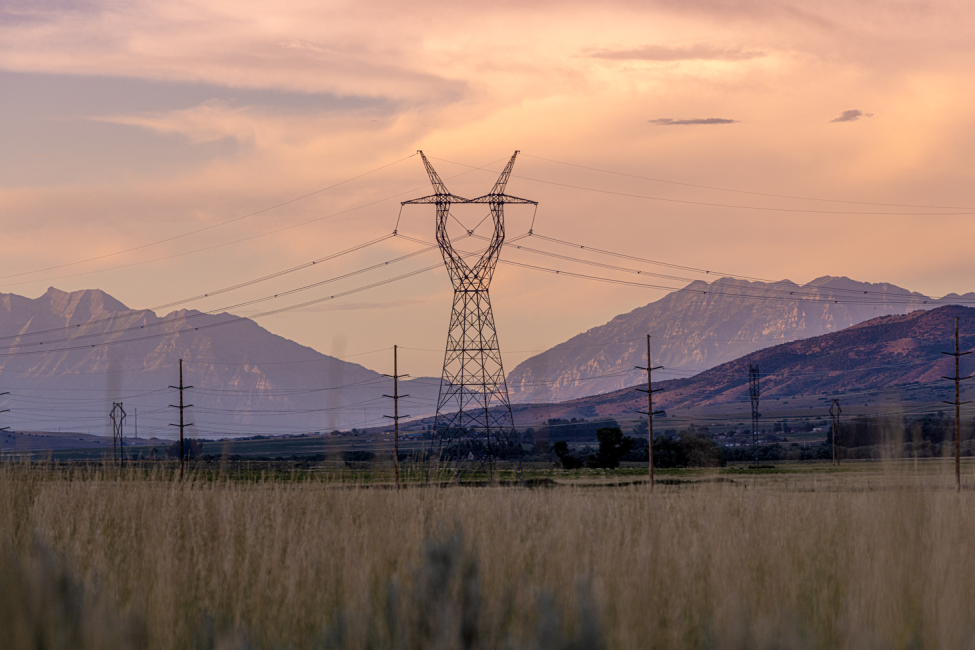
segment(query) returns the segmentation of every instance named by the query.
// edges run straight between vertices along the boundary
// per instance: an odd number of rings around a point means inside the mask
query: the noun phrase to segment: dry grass
[[[292,648],[955,648],[975,646],[975,492],[950,490],[950,477],[891,472],[834,476],[806,475],[662,486],[653,495],[643,486],[608,488],[412,488],[400,492],[322,482],[233,483],[100,473],[70,474],[8,466],[0,470],[0,647],[157,648],[221,647]]]

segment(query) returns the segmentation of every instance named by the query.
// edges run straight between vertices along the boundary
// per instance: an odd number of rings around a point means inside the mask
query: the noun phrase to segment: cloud
[[[188,109],[143,115],[128,115],[104,116],[93,118],[93,120],[139,127],[162,133],[183,135],[195,144],[218,141],[225,138],[229,138],[246,143],[251,143],[255,138],[255,129],[245,110],[232,107],[225,101],[213,99]]]
[[[647,121],[652,124],[664,126],[685,125],[705,125],[738,123],[738,120],[723,118],[716,118],[712,117],[710,118],[676,119],[670,118],[659,118]]]
[[[841,115],[829,121],[832,123],[837,122],[850,122],[859,120],[862,117],[872,117],[873,113],[864,113],[863,111],[856,109],[843,111]]]
[[[740,48],[718,48],[707,45],[698,45],[687,47],[671,47],[655,45],[650,45],[639,48],[614,50],[603,50],[592,53],[591,58],[597,58],[619,60],[636,60],[670,62],[696,60],[738,61],[764,57],[766,53],[757,51],[744,51]]]

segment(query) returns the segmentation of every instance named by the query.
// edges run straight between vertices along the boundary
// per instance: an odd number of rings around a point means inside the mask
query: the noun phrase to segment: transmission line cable
[[[814,201],[819,202],[887,207],[898,207],[924,209],[940,209],[975,210],[975,208],[966,206],[953,206],[891,203],[845,200],[760,192],[741,190],[676,181],[637,175],[571,163],[522,153],[523,156],[572,167],[625,177],[687,187],[740,194],[794,200]]]
[[[8,275],[0,276],[0,280],[15,277],[61,268],[98,260],[140,250],[214,229],[288,205],[335,188],[405,161],[418,154],[414,153],[408,156],[329,186],[247,214],[229,219],[221,222],[159,240],[122,250],[68,263]]]
[[[99,324],[113,321],[121,317],[141,315],[148,310],[153,312],[205,298],[211,297],[256,284],[304,269],[360,250],[394,237],[391,233],[384,236],[324,257],[254,279],[187,298],[157,306],[150,307],[145,309],[133,310],[131,314],[113,316],[77,324],[5,336],[0,336],[0,340],[7,340],[13,338],[20,338],[89,327]]]
[[[236,316],[231,320],[188,328],[171,332],[166,332],[117,341],[111,341],[77,346],[56,348],[49,350],[29,350],[17,352],[0,353],[0,357],[9,357],[25,355],[32,355],[118,345],[170,336],[213,328],[236,323],[242,323],[259,318],[286,312],[329,301],[364,291],[418,275],[442,267],[438,264],[422,268],[414,271],[335,294],[280,308],[252,315],[245,318]],[[170,324],[174,322],[187,320],[189,317],[160,322],[160,324]],[[284,293],[258,300],[262,301],[279,297]],[[463,254],[468,257],[481,254],[481,252]],[[142,329],[142,325],[137,328],[128,328],[123,331],[129,331],[133,329]],[[60,341],[71,341],[77,339],[64,339]],[[193,316],[201,316],[207,314],[198,314]],[[103,335],[118,332],[107,332]]]
[[[287,296],[351,277],[420,255],[436,248],[436,246],[428,246],[427,248],[378,264],[311,284],[255,299],[207,311],[169,319],[163,319],[156,322],[89,334],[85,334],[49,341],[41,341],[35,345],[41,345],[69,341],[75,341],[84,339],[125,333],[131,331],[170,325],[205,316],[210,316],[230,310],[257,304]],[[114,320],[118,318],[143,317],[145,312],[136,312],[103,320]],[[0,337],[0,340],[22,337],[20,335],[10,335],[5,337]],[[16,345],[7,348],[16,347]]]
[[[714,276],[722,276],[761,282],[773,285],[786,283],[781,280],[772,280],[764,278],[714,271],[652,260],[571,242],[539,234],[533,232],[530,236],[546,241],[569,247],[614,257],[656,265]],[[822,285],[807,284],[800,286],[796,285],[798,290],[813,288],[824,289],[841,293],[847,293],[855,295],[868,295],[910,297],[918,297],[909,292],[888,292],[845,288]],[[916,301],[920,304],[927,304],[931,301],[941,300],[945,297],[927,297],[928,300]]]
[[[825,214],[875,216],[969,216],[975,214],[975,208],[958,208],[966,211],[956,212],[874,212],[847,210],[828,210],[801,208],[790,208],[767,206],[756,206],[720,203],[669,198],[607,190],[566,183],[545,180],[512,173],[512,177],[534,182],[584,191],[669,203],[691,205],[729,209],[740,209],[767,212],[777,212],[811,214]],[[430,156],[431,158],[487,172],[496,173],[491,170],[437,158]]]

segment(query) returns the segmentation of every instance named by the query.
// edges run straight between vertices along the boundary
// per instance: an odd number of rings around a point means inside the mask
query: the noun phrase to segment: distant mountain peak
[[[70,292],[63,291],[52,286],[48,288],[46,292],[36,300],[49,305],[54,312],[65,315],[74,314],[88,316],[102,313],[131,311],[128,307],[113,297],[103,291],[96,289],[87,289]]]

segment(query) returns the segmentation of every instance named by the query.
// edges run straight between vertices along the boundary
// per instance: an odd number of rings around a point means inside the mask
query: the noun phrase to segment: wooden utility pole
[[[955,316],[955,346],[954,353],[944,352],[942,353],[954,357],[955,370],[954,377],[942,377],[945,379],[954,380],[955,390],[955,401],[943,403],[955,405],[955,463],[956,489],[960,491],[960,405],[970,403],[969,401],[963,402],[960,401],[960,380],[972,378],[970,377],[960,377],[960,357],[972,354],[972,352],[959,353],[959,318]]]
[[[193,386],[184,386],[183,381],[182,359],[179,360],[179,386],[169,386],[169,388],[179,389],[179,405],[170,405],[170,407],[179,408],[180,418],[179,425],[171,424],[169,426],[178,426],[180,435],[179,444],[180,466],[180,477],[182,480],[184,473],[185,452],[184,449],[184,426],[192,426],[192,424],[184,424],[184,409],[192,407],[192,404],[184,406],[183,391],[187,389],[193,388]]]
[[[842,411],[840,407],[839,400],[834,398],[831,403],[829,412],[832,420],[832,446],[833,464],[839,465],[838,445],[837,441],[839,429],[839,418]]]
[[[654,390],[652,387],[652,370],[663,369],[663,366],[652,367],[650,341],[651,337],[648,333],[647,338],[647,367],[635,366],[636,369],[646,370],[647,374],[648,389],[637,388],[638,391],[647,393],[648,403],[648,409],[646,412],[640,411],[637,412],[648,416],[649,432],[648,430],[649,456],[649,478],[651,491],[653,490],[655,481],[654,476],[653,451],[653,415],[661,413],[664,411],[654,411],[652,397],[653,393],[658,392],[663,389]]]
[[[384,397],[389,398],[393,400],[394,412],[393,416],[384,415],[383,417],[392,419],[394,423],[394,461],[396,488],[400,489],[400,475],[398,453],[398,442],[399,432],[398,423],[400,418],[409,418],[409,415],[404,416],[400,416],[398,412],[398,399],[410,396],[406,395],[399,396],[398,391],[398,379],[409,377],[409,375],[399,375],[397,358],[398,346],[394,344],[394,366],[392,375],[385,374],[384,376],[393,378],[393,395],[384,395]]]
[[[5,431],[9,431],[11,427],[2,427],[1,429],[0,427],[0,432]],[[8,412],[11,410],[9,409],[2,409],[4,410],[0,410],[0,413]],[[0,397],[1,396],[9,395],[9,392],[2,392],[4,393],[0,393]]]

